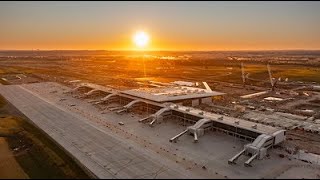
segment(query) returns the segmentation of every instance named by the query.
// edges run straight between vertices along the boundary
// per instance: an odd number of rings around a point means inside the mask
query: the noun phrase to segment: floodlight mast
[[[268,61],[267,67],[269,75],[270,82],[271,86],[271,90],[274,91],[275,89],[275,87],[277,80],[273,80],[272,73],[271,72],[271,68],[269,63]]]
[[[245,87],[246,81],[246,80],[245,77],[246,79],[244,69],[243,62],[241,62],[241,67],[242,75],[243,87]]]

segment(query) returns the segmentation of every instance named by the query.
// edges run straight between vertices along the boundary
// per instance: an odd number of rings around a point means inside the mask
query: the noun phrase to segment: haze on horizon
[[[134,44],[131,40],[134,33],[138,30],[142,30],[148,33],[151,38],[150,44],[147,50],[292,50],[297,49],[320,50],[320,2],[292,2],[0,2],[0,50],[29,50],[33,49],[50,50],[58,49],[79,50],[135,50]]]

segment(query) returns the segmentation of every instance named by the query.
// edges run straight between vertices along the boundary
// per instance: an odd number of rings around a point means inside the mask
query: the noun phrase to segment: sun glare
[[[133,40],[135,44],[138,48],[144,48],[148,45],[149,41],[149,35],[146,33],[142,31],[138,32],[134,35]]]

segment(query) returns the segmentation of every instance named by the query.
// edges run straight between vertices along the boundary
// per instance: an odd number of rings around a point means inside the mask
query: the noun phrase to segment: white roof
[[[203,118],[208,119],[230,125],[245,129],[262,134],[265,134],[270,135],[279,130],[278,128],[270,126],[265,125],[258,123],[253,122],[242,119],[235,118],[226,116],[223,116],[223,120],[219,120],[217,119],[223,115],[221,115],[209,112],[203,111],[202,110],[184,106],[178,105],[178,109],[173,107],[175,107],[175,104],[170,105],[170,107],[177,111],[183,112],[185,113],[203,117]],[[256,129],[251,127],[255,125],[257,125]],[[200,112],[203,112],[203,115],[200,115]],[[187,113],[186,109],[190,109],[189,110]],[[239,122],[239,124],[234,123],[236,122]]]
[[[211,92],[205,89],[197,88],[195,87],[179,86],[177,87],[171,87],[151,88],[143,88],[130,90],[122,91],[123,94],[126,94],[150,100],[157,102],[163,102],[179,100],[188,99],[192,99],[199,98],[216,96],[224,94],[224,93],[213,91]]]

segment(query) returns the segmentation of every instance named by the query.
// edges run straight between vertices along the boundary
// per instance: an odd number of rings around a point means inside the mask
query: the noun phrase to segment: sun
[[[149,41],[149,36],[146,32],[140,31],[136,33],[135,33],[133,37],[133,41],[138,48],[144,48],[148,45]]]

